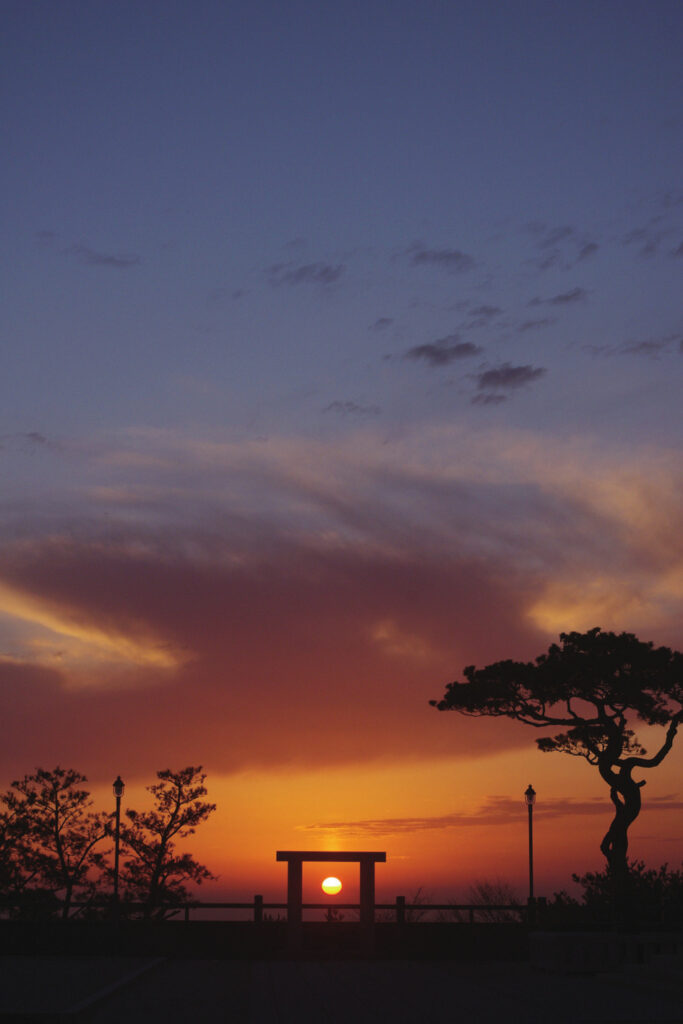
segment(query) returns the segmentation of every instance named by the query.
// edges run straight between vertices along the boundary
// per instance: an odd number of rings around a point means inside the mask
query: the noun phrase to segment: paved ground
[[[52,1019],[79,1020],[101,1024],[149,1022],[220,1024],[386,1024],[570,1024],[683,1022],[683,990],[669,976],[662,981],[630,971],[608,978],[541,974],[524,965],[432,963],[391,961],[265,962],[202,960],[134,960],[106,958],[46,958],[0,957],[0,1020],[47,1021],[52,1010]]]

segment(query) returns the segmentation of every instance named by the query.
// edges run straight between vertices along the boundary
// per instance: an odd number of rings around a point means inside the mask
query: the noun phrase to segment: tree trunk
[[[67,920],[68,919],[71,906],[71,902],[73,893],[73,886],[67,883],[65,890],[62,913],[62,920]]]
[[[628,829],[640,812],[641,806],[640,783],[634,782],[629,771],[622,769],[618,777],[613,777],[610,795],[615,808],[615,814],[610,826],[601,843],[601,850],[607,860],[609,872],[612,878],[614,910],[618,920],[624,920],[628,914]]]

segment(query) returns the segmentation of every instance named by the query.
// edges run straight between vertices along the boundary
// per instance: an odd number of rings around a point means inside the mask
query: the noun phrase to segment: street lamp
[[[533,901],[534,895],[533,872],[533,808],[536,798],[536,793],[530,783],[524,794],[528,810],[528,826],[529,848],[529,901]]]
[[[118,775],[113,784],[113,790],[116,800],[115,823],[115,850],[114,873],[114,901],[118,905],[119,863],[120,820],[120,814],[121,800],[125,786],[120,776]]]

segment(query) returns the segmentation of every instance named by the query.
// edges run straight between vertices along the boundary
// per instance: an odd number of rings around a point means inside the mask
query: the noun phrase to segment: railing
[[[378,903],[374,905],[375,912],[391,913],[390,919],[399,924],[413,923],[428,914],[436,912],[443,916],[439,919],[459,923],[490,922],[503,919],[501,915],[515,915],[520,922],[532,922],[546,901],[541,899],[524,904],[492,904],[412,903],[403,896],[398,896],[394,903]],[[265,902],[262,895],[256,895],[252,902],[198,901],[150,906],[141,902],[120,901],[116,904],[111,900],[73,901],[69,904],[69,917],[77,917],[85,910],[109,910],[117,916],[125,917],[132,913],[158,915],[162,913],[182,914],[183,920],[189,923],[191,913],[217,910],[249,912],[251,919],[258,924],[267,922],[266,911],[287,911],[287,902]],[[57,913],[63,911],[63,901],[55,900],[41,906],[40,901],[0,900],[0,917],[12,910],[30,909],[37,917],[42,909]],[[302,910],[339,911],[345,910],[360,911],[359,903],[328,902],[302,903]]]

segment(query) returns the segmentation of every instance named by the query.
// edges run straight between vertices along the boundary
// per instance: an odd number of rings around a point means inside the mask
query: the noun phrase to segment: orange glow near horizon
[[[315,771],[277,769],[220,775],[207,771],[208,797],[218,809],[180,849],[188,850],[217,877],[195,890],[198,900],[250,899],[262,892],[267,901],[281,901],[286,894],[286,870],[274,860],[277,849],[386,851],[387,862],[376,867],[377,901],[393,901],[398,894],[410,898],[420,889],[425,897],[466,902],[470,885],[479,880],[506,880],[525,900],[528,881],[528,834],[524,791],[531,779],[538,796],[534,812],[535,877],[538,893],[548,896],[561,889],[576,891],[570,875],[604,868],[598,845],[612,817],[609,794],[587,762],[539,752],[531,746],[476,759],[393,762],[386,761],[328,769],[323,778]],[[679,813],[662,805],[677,798],[683,751],[674,750],[664,763],[646,777],[641,815],[631,830],[629,856],[653,866],[674,862],[683,842]],[[124,807],[142,808],[150,803],[142,781],[127,780]],[[304,900],[315,902],[320,892],[320,875],[310,866],[304,872]],[[92,789],[97,809],[107,809],[112,799],[109,785]],[[357,899],[357,871],[344,882],[349,901]]]

